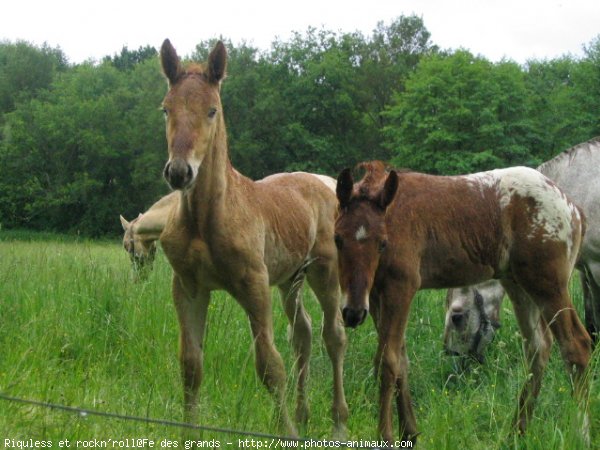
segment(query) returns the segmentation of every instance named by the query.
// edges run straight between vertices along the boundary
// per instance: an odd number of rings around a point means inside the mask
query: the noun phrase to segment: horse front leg
[[[210,292],[197,289],[195,293],[188,293],[183,287],[180,279],[175,273],[173,277],[172,292],[180,327],[179,356],[180,367],[183,384],[184,402],[184,422],[193,424],[197,422],[198,392],[202,380],[203,368],[203,343],[207,311],[210,300]]]
[[[399,354],[400,373],[396,381],[396,403],[399,419],[400,435],[403,440],[409,440],[416,444],[416,438],[418,434],[416,425],[416,421],[413,410],[408,380],[408,369],[409,363],[406,348],[406,341],[403,339]]]
[[[340,307],[340,299],[341,295],[335,261],[330,258],[325,258],[314,262],[310,267],[308,273],[309,282],[321,306],[324,316],[322,335],[333,370],[333,400],[331,412],[334,425],[333,438],[340,441],[345,441],[347,437],[347,423],[349,412],[345,396],[343,384],[343,366],[347,343]]]
[[[379,374],[380,378],[380,388],[379,433],[382,439],[391,444],[393,440],[393,418],[392,401],[395,395],[397,409],[399,414],[400,437],[404,440],[410,440],[416,444],[417,430],[408,383],[408,361],[406,353],[405,333],[410,305],[416,289],[410,289],[397,282],[389,282],[385,290],[380,296],[379,344],[377,354],[380,358]]]

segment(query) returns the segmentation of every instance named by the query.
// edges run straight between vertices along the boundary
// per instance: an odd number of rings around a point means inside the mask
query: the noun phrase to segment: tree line
[[[383,159],[395,165],[438,174],[463,173],[521,164],[534,166],[569,147],[600,134],[600,36],[584,46],[584,57],[566,55],[553,60],[531,61],[521,65],[509,60],[494,63],[465,49],[443,50],[433,43],[421,17],[402,16],[387,24],[381,22],[369,36],[311,28],[286,40],[277,40],[265,52],[243,42],[236,45],[224,38],[229,53],[227,78],[221,91],[232,162],[245,175],[257,179],[276,172],[300,170],[336,175],[340,170],[362,160]],[[161,73],[156,48],[148,46],[133,50],[124,47],[119,54],[80,64],[70,64],[60,48],[0,41],[0,227],[82,233],[89,236],[114,235],[119,232],[118,213],[132,218],[169,191],[161,175],[167,156],[164,125],[160,104],[167,85]],[[203,61],[215,42],[200,42],[188,59]]]

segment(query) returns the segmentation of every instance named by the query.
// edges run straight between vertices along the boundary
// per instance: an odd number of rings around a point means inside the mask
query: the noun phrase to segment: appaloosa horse
[[[600,136],[565,151],[541,165],[536,169],[549,178],[580,207],[586,217],[587,226],[576,267],[579,272],[584,300],[586,329],[596,343],[600,329]],[[504,294],[504,290],[498,281],[489,281],[484,285],[477,285],[447,290],[446,315],[444,335],[444,345],[448,353],[471,356],[483,362],[486,346],[493,338],[496,327],[488,325],[493,322],[498,324],[501,304]]]
[[[151,269],[155,258],[156,250],[156,242],[159,238],[163,230],[169,214],[171,210],[178,204],[180,196],[178,192],[174,191],[158,200],[145,212],[140,214],[133,221],[128,221],[120,214],[120,220],[124,231],[123,242],[123,247],[130,257],[134,274],[142,277],[146,276]]]
[[[308,409],[305,386],[311,348],[311,327],[299,290],[305,275],[324,311],[323,335],[334,373],[333,407],[334,435],[344,436],[348,410],[343,391],[342,374],[346,339],[340,313],[336,250],[332,239],[336,206],[335,180],[306,173],[279,174],[254,182],[233,169],[229,159],[224,118],[220,97],[220,86],[226,71],[226,50],[221,41],[215,45],[206,64],[183,67],[170,41],[166,39],[161,48],[162,69],[168,80],[169,89],[163,101],[169,158],[164,170],[164,176],[172,188],[181,190],[179,205],[172,212],[159,239],[174,272],[173,295],[180,325],[180,359],[184,390],[186,421],[196,420],[197,396],[203,371],[202,350],[207,310],[212,290],[227,290],[248,314],[255,345],[256,370],[260,379],[276,399],[280,424],[286,432],[295,435],[297,431],[288,416],[285,401],[286,374],[283,362],[274,345],[270,284],[280,287],[285,312],[292,325],[293,346],[297,357],[298,378],[297,421],[307,421]]]
[[[523,337],[531,376],[527,378],[521,392],[515,421],[520,432],[524,432],[541,385],[542,375],[550,354],[552,335],[557,339],[562,356],[575,383],[575,393],[578,399],[585,398],[587,391],[586,371],[591,353],[590,338],[574,311],[568,290],[568,283],[581,243],[584,223],[579,211],[553,183],[535,170],[521,167],[453,177],[433,176],[410,172],[387,171],[381,162],[365,163],[366,176],[355,185],[350,169],[343,170],[338,178],[339,213],[335,226],[335,240],[338,250],[341,287],[344,299],[343,318],[346,326],[355,327],[363,322],[369,309],[369,295],[375,313],[379,338],[376,363],[379,367],[380,388],[379,432],[384,440],[392,441],[392,397],[395,392],[400,422],[400,433],[403,438],[416,440],[417,430],[409,392],[405,330],[412,298],[418,289],[464,286],[492,278],[500,278],[512,300]]]

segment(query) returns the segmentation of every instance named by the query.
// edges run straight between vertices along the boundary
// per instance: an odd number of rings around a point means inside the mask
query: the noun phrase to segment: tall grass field
[[[171,268],[160,250],[147,280],[134,282],[128,257],[118,241],[91,241],[65,237],[2,231],[0,235],[0,393],[10,396],[124,415],[178,421],[182,420],[182,391],[177,358],[178,326],[170,292]],[[413,302],[407,333],[410,368],[410,384],[420,433],[418,447],[425,449],[585,449],[575,402],[570,398],[571,385],[555,344],[528,434],[520,438],[512,433],[511,424],[519,389],[527,375],[519,335],[510,302],[503,303],[502,326],[491,348],[485,365],[473,365],[465,372],[457,371],[454,360],[443,353],[442,342],[445,291],[421,291]],[[273,402],[255,374],[253,349],[248,320],[236,301],[224,293],[215,293],[210,304],[204,358],[204,378],[200,393],[199,424],[212,427],[276,434]],[[182,429],[167,425],[69,412],[0,399],[0,446],[9,448],[38,441],[51,442],[54,449],[67,439],[72,448],[89,448],[103,440],[121,440],[117,448],[153,441],[155,449],[170,443],[183,449]],[[355,330],[348,330],[348,348],[345,363],[345,390],[350,410],[349,440],[376,440],[378,385],[372,363],[378,338],[371,321]],[[313,294],[305,287],[304,298],[313,320],[313,351],[308,389],[312,415],[302,435],[316,440],[331,438],[332,422],[330,416],[332,380],[330,363],[320,337],[322,315]],[[277,291],[273,290],[276,343],[288,370],[290,415],[294,410],[294,356],[287,338],[287,324]],[[592,448],[600,448],[600,396],[598,356],[595,352],[590,373],[592,385],[589,402]],[[222,448],[245,448],[249,436],[208,431],[194,431],[199,442],[217,441]],[[572,281],[572,295],[579,311],[583,310],[579,283]]]

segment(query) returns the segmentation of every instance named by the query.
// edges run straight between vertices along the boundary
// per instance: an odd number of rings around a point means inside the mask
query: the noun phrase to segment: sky
[[[431,42],[443,49],[463,48],[494,61],[504,58],[523,63],[530,59],[551,59],[564,55],[582,56],[584,46],[600,35],[600,0],[299,0],[292,2],[284,0],[162,0],[132,0],[5,0],[0,5],[0,40],[9,41],[24,40],[37,45],[47,44],[62,49],[71,63],[79,63],[88,60],[100,60],[105,56],[118,54],[125,45],[131,50],[148,45],[159,48],[165,38],[169,38],[180,55],[190,55],[199,42],[223,36],[235,44],[244,41],[262,50],[268,50],[275,39],[289,40],[294,31],[305,32],[310,26],[338,32],[360,31],[368,37],[380,21],[388,25],[397,17],[415,14],[423,19],[425,26],[431,34]]]

